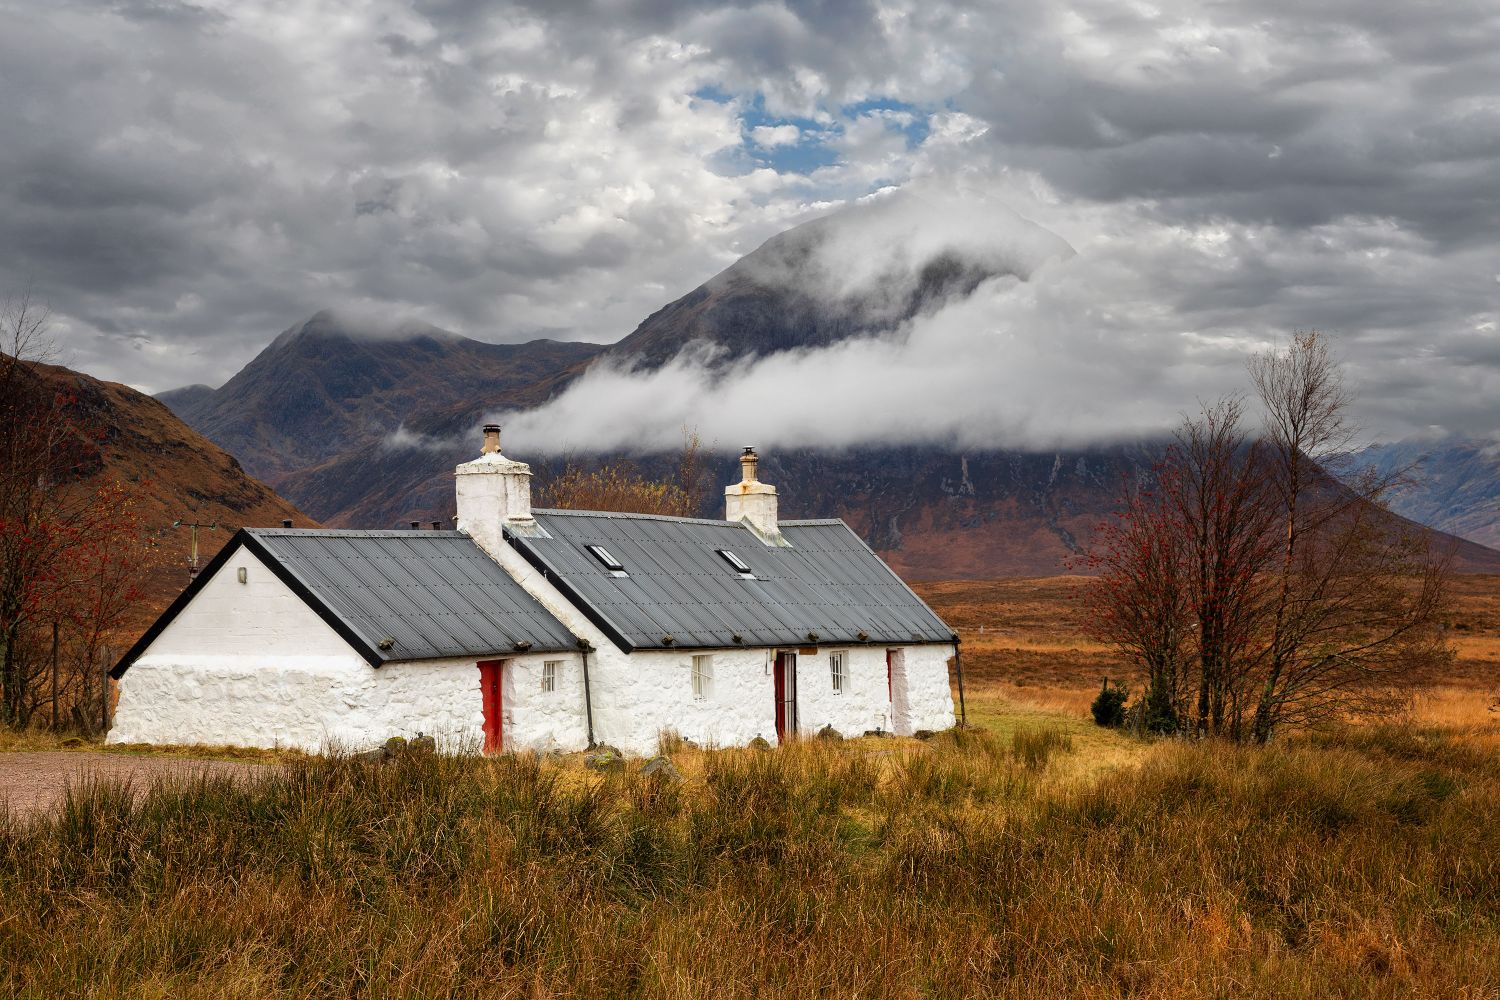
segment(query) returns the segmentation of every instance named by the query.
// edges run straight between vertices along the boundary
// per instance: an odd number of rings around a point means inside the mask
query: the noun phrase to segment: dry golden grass
[[[1081,596],[1089,577],[1057,577],[916,583],[915,590],[961,635],[966,682],[977,690],[999,690],[1015,701],[1070,711],[1085,711],[1106,676],[1138,686],[1142,681],[1113,651],[1088,637]],[[1458,575],[1452,580],[1452,609],[1446,624],[1455,659],[1439,675],[1415,677],[1423,691],[1447,691],[1436,700],[1419,694],[1419,711],[1436,711],[1438,702],[1451,704],[1454,712],[1473,714],[1466,706],[1477,703],[1480,711],[1500,694],[1500,575]]]

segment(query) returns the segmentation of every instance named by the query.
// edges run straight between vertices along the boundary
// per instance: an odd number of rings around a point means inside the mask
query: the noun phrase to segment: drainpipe
[[[590,682],[588,662],[589,653],[593,648],[587,640],[580,639],[578,643],[581,651],[585,699],[587,730],[587,746],[589,750],[595,747],[595,741],[592,712]]]
[[[961,639],[956,633],[953,638],[955,647],[955,666],[957,677],[960,707],[960,726],[966,727],[966,715],[965,698],[961,653]]]

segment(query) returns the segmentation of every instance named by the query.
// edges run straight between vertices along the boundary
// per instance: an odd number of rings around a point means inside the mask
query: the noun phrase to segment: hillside
[[[113,477],[124,483],[163,550],[163,563],[152,572],[142,613],[150,618],[187,582],[188,531],[169,527],[178,520],[220,525],[217,531],[200,532],[200,560],[207,561],[240,526],[274,526],[289,518],[299,527],[317,524],[263,483],[249,475],[232,455],[189,427],[160,402],[126,386],[99,380],[61,366],[37,365],[34,370],[42,379],[71,396],[80,424],[100,430],[99,459],[87,479]]]
[[[598,345],[540,340],[520,345],[483,343],[422,324],[372,334],[326,310],[283,332],[242,370],[215,391],[193,386],[162,393],[160,398],[194,428],[238,456],[250,472],[278,486],[282,477],[337,456],[363,451],[394,433],[413,413],[479,399],[489,406],[525,407],[545,399],[549,380],[600,351]]]
[[[1407,480],[1392,496],[1392,508],[1406,517],[1486,546],[1500,546],[1500,447],[1494,442],[1452,436],[1433,441],[1414,440],[1375,445],[1352,456],[1355,466],[1373,468],[1384,475],[1407,471]]]

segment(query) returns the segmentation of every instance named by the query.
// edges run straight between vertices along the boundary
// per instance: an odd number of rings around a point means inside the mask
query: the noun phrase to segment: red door
[[[501,685],[504,661],[500,660],[479,661],[480,680],[483,710],[484,744],[484,752],[499,752],[502,748],[502,708]]]
[[[778,652],[775,659],[774,678],[774,687],[776,714],[775,718],[778,741],[783,743],[797,734],[796,674],[796,654],[791,652]]]

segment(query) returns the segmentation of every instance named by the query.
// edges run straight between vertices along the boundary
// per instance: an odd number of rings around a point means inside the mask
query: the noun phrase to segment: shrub
[[[1103,727],[1117,728],[1124,724],[1128,697],[1128,689],[1125,685],[1111,684],[1106,677],[1100,693],[1092,703],[1091,710],[1095,723]]]

